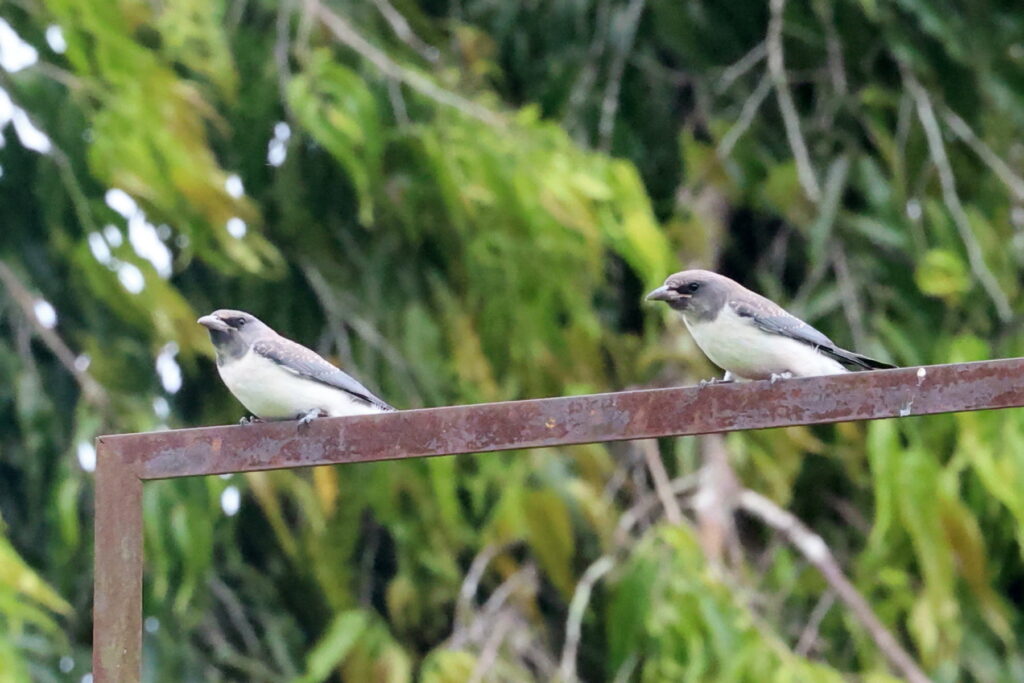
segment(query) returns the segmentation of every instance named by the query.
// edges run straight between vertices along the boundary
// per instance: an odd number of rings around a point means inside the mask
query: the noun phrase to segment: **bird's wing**
[[[308,348],[282,337],[276,339],[259,341],[253,344],[253,351],[270,359],[295,375],[339,389],[366,403],[386,411],[394,411],[394,408],[376,396],[356,379],[336,367]]]
[[[807,323],[792,315],[771,301],[762,297],[747,297],[741,300],[731,300],[729,304],[738,316],[749,319],[759,328],[770,333],[785,336],[815,347],[835,347],[834,343],[826,336],[818,330]]]
[[[728,303],[740,317],[748,318],[759,328],[767,332],[784,336],[809,345],[840,362],[857,365],[869,369],[878,369],[891,368],[895,366],[843,349],[832,342],[828,337],[812,326],[789,313],[770,300],[758,296],[743,300],[733,300]]]

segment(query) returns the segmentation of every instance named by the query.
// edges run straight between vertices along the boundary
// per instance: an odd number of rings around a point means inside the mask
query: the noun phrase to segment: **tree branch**
[[[699,472],[698,489],[693,498],[693,508],[696,514],[698,537],[702,547],[713,568],[717,570],[722,568],[726,559],[738,562],[741,550],[735,525],[734,515],[739,484],[735,473],[729,461],[722,434],[707,434],[700,439],[703,463]]]
[[[864,324],[864,317],[861,305],[861,300],[857,293],[855,281],[850,271],[844,246],[837,242],[832,250],[832,263],[841,297],[841,303],[855,343],[853,348],[864,348],[866,340],[866,330]]]
[[[800,182],[806,195],[815,204],[820,200],[821,192],[800,127],[799,116],[790,92],[784,65],[782,32],[784,23],[783,17],[786,0],[771,0],[770,4],[771,14],[766,41],[769,72],[775,89],[788,140],[793,153]]]
[[[767,498],[751,490],[743,490],[739,495],[740,507],[784,535],[797,550],[813,565],[817,568],[831,588],[868,632],[891,666],[912,683],[928,683],[929,679],[875,614],[869,604],[843,573],[838,563],[823,539],[809,529],[794,515],[783,509]]]
[[[404,16],[387,0],[373,0],[375,6],[388,23],[397,37],[427,62],[434,63],[438,61],[440,54],[438,49],[428,44],[417,36]]]
[[[664,508],[666,516],[670,523],[674,525],[682,524],[684,520],[682,513],[671,487],[671,483],[657,448],[657,441],[653,439],[645,439],[637,442],[637,446],[642,452],[649,472],[654,483],[656,493]]]
[[[624,36],[619,49],[614,53],[602,104],[598,130],[599,148],[606,153],[610,151],[614,129],[614,124],[619,104],[619,95],[627,57],[632,48],[638,24],[645,5],[645,0],[631,0],[625,11],[625,17],[623,21],[625,25]]]
[[[629,533],[640,521],[643,517],[649,513],[661,503],[661,499],[656,493],[643,498],[636,504],[624,512],[620,517],[613,536],[613,542],[618,548],[626,545]],[[676,478],[669,483],[669,488],[673,496],[692,493],[696,489],[699,480],[696,473],[682,477]]]
[[[1024,201],[1024,180],[1011,169],[984,141],[979,138],[965,121],[952,110],[946,109],[942,115],[943,119],[955,135],[965,142],[1000,179],[1014,195],[1018,201]]]
[[[455,109],[465,115],[491,125],[503,125],[506,121],[502,116],[457,94],[441,88],[425,76],[401,65],[394,61],[384,52],[372,44],[364,37],[344,18],[322,5],[316,5],[313,10],[324,25],[339,41],[363,57],[384,74],[405,83],[412,89],[442,105]]]
[[[291,36],[290,32],[291,16],[294,10],[293,0],[282,0],[278,7],[275,25],[275,41],[273,50],[274,62],[277,67],[278,85],[283,102],[287,102],[287,87],[292,75],[289,62],[289,56],[291,49]]]
[[[468,683],[480,683],[493,666],[497,658],[499,649],[515,622],[515,617],[510,613],[505,612],[499,615],[492,627],[476,661]]]
[[[719,159],[724,160],[728,158],[739,140],[751,125],[758,111],[772,89],[772,82],[769,76],[764,76],[756,88],[744,103],[738,118],[722,138],[716,150]]]
[[[716,94],[722,94],[737,80],[754,67],[765,57],[767,53],[765,41],[761,41],[737,62],[724,69],[715,86],[715,90]]]
[[[916,105],[919,119],[924,129],[932,161],[938,172],[943,198],[965,247],[971,269],[994,304],[1001,321],[1005,323],[1012,319],[1013,312],[1005,293],[1001,289],[996,278],[986,263],[982,249],[975,236],[968,217],[958,195],[955,177],[947,155],[938,121],[927,93],[907,67],[900,63],[903,80]]]
[[[538,573],[535,564],[526,564],[497,587],[484,603],[474,621],[467,630],[469,642],[477,642],[484,637],[487,626],[492,623],[491,618],[498,614],[503,606],[518,592],[522,590],[528,590],[535,593],[537,589]]]
[[[836,93],[840,99],[848,95],[848,86],[845,71],[845,66],[842,51],[842,42],[836,29],[832,3],[828,0],[815,3],[815,10],[818,14],[825,31],[828,67],[831,80]]]
[[[610,0],[599,0],[595,12],[594,29],[591,41],[579,72],[570,90],[564,117],[564,125],[571,133],[577,129],[577,121],[581,114],[581,110],[598,74],[599,67],[598,62],[604,52],[604,43],[603,39],[606,33],[610,15]]]
[[[821,622],[833,605],[836,597],[835,592],[830,589],[822,595],[809,616],[808,621],[794,649],[795,653],[800,656],[806,656],[810,651],[817,639]]]
[[[420,380],[407,360],[397,348],[392,345],[371,321],[358,313],[358,306],[355,298],[330,282],[316,265],[305,259],[299,266],[309,285],[316,295],[327,317],[331,321],[351,330],[369,346],[379,353],[397,370],[405,377],[404,388],[407,398],[421,400]],[[344,359],[351,364],[352,357]]]
[[[61,178],[65,185],[75,213],[83,229],[90,233],[97,230],[89,208],[89,201],[76,175],[70,158],[57,143],[53,136],[48,133],[37,117],[24,107],[18,107],[21,111],[37,129],[45,134],[51,146],[48,155],[54,160]],[[18,89],[8,74],[0,68],[0,84],[7,92],[14,106],[18,106],[18,102],[15,98]],[[43,64],[39,64],[32,68],[47,76],[53,78],[52,69],[45,68]],[[63,83],[71,89],[81,89],[81,87],[74,88],[68,83],[59,79],[54,79]]]
[[[493,558],[508,547],[508,545],[491,544],[484,547],[474,558],[462,583],[457,600],[455,609],[453,633],[451,637],[453,647],[459,647],[465,638],[463,632],[472,618],[473,614],[473,603],[479,584],[487,567]]]
[[[610,556],[606,555],[601,557],[589,566],[585,571],[578,582],[569,606],[566,630],[565,642],[562,652],[559,669],[559,680],[565,683],[570,683],[577,680],[576,662],[581,632],[582,621],[586,608],[590,601],[594,585],[606,574],[614,568],[614,559]]]
[[[23,284],[13,271],[4,261],[0,261],[0,280],[4,285],[12,302],[16,304],[36,334],[44,344],[79,384],[84,398],[93,405],[103,406],[109,403],[109,399],[104,389],[87,371],[76,366],[76,355],[57,333],[41,323],[35,313],[35,304],[37,299]]]

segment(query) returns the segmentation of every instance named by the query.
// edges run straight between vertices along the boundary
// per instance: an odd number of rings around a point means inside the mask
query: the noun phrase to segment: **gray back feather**
[[[896,367],[894,366],[844,349],[838,346],[816,328],[790,314],[772,301],[747,290],[742,299],[731,300],[729,304],[739,316],[751,319],[756,326],[769,333],[781,335],[812,346],[820,352],[842,363],[855,365],[868,369],[883,369]]]
[[[308,348],[276,334],[274,339],[264,339],[253,344],[253,351],[274,361],[289,371],[301,377],[327,385],[344,391],[361,401],[385,411],[394,411],[394,408],[379,398],[353,377],[336,367]]]

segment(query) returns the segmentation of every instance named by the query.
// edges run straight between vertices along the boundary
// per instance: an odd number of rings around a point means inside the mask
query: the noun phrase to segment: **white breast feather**
[[[817,351],[813,346],[779,335],[768,333],[756,327],[751,319],[738,316],[730,306],[726,305],[715,320],[691,322],[684,317],[684,321],[696,343],[714,364],[743,379],[767,379],[772,374],[790,373],[796,377],[804,377],[837,374],[847,372],[846,368],[835,360]]]
[[[380,409],[355,399],[343,390],[297,376],[264,357],[250,351],[240,359],[218,367],[219,374],[233,395],[253,414],[263,419],[292,419],[318,409],[330,416],[343,416],[380,413]]]

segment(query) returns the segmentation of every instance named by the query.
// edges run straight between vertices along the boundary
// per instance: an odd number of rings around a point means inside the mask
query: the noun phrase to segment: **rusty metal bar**
[[[96,562],[94,620],[94,673],[97,683],[137,681],[140,674],[142,562],[141,480],[320,465],[686,435],[1024,406],[1024,357],[980,362],[930,366],[780,381],[649,390],[404,411],[380,415],[317,420],[303,429],[293,422],[205,428],[100,437],[97,450],[96,503]]]
[[[1024,404],[1024,358],[930,366],[780,381],[634,391],[416,410],[378,415],[318,420],[302,429],[293,422],[191,429],[105,437],[122,451],[138,459],[141,479],[150,479],[538,447],[708,433],[1020,406]]]
[[[143,539],[142,520],[142,484],[131,462],[127,462],[117,448],[112,448],[108,436],[97,439],[97,459],[95,476],[93,647],[93,672],[95,681],[107,683],[126,683],[139,680],[141,663]]]

